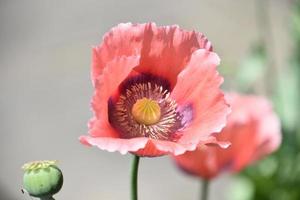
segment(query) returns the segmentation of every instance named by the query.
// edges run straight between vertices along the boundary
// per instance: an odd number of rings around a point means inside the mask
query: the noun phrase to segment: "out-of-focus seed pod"
[[[22,167],[24,171],[23,182],[24,189],[28,192],[30,196],[37,197],[38,197],[43,200],[48,200],[53,199],[53,195],[57,193],[61,188],[63,184],[63,176],[61,171],[56,165],[56,161],[51,161],[47,160],[45,161],[38,161],[27,163]]]

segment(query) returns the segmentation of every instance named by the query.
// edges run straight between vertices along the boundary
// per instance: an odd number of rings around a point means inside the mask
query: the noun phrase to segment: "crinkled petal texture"
[[[266,99],[262,97],[252,96],[243,96],[233,93],[226,96],[232,107],[232,113],[229,115],[226,127],[216,136],[217,140],[229,141],[232,145],[226,149],[222,149],[215,146],[207,146],[199,145],[195,151],[191,151],[179,156],[174,157],[175,161],[179,167],[188,173],[193,175],[207,179],[211,179],[218,175],[223,171],[227,171],[238,172],[251,163],[260,158],[275,151],[279,146],[281,142],[280,121],[272,109],[271,103]]]
[[[212,50],[212,45],[202,33],[198,33],[194,31],[186,31],[181,29],[176,25],[159,27],[152,23],[139,24],[123,23],[113,28],[104,36],[102,44],[93,48],[92,61],[92,79],[94,83],[108,63],[117,57],[124,56],[139,56],[141,57],[139,66],[135,70],[141,73],[151,73],[170,80],[173,86],[176,82],[177,76],[186,65],[193,52],[198,49],[203,49]]]
[[[214,143],[219,144],[212,133],[220,131],[225,125],[227,114],[231,111],[219,87],[223,81],[216,68],[220,61],[219,57],[213,52],[211,44],[203,34],[192,31],[181,30],[177,25],[158,27],[154,23],[138,24],[119,24],[104,36],[102,44],[93,48],[92,71],[92,79],[94,86],[94,94],[92,100],[92,108],[94,116],[89,123],[89,134],[80,137],[81,143],[112,152],[117,151],[123,154],[130,152],[142,156],[159,156],[167,154],[179,155],[195,149],[198,144]],[[173,134],[181,136],[175,140],[164,140],[146,137],[123,138],[121,132],[111,125],[109,114],[110,110],[109,103],[120,96],[120,85],[132,77],[149,73],[153,77],[159,77],[169,82],[170,97],[177,105],[177,111],[182,113],[182,127]]]

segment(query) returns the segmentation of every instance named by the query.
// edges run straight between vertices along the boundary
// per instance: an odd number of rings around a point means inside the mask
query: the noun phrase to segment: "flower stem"
[[[203,179],[202,183],[201,184],[201,200],[208,200],[209,185],[209,180]]]
[[[138,200],[138,171],[139,161],[140,157],[135,155],[133,161],[132,165],[131,178],[131,200]]]

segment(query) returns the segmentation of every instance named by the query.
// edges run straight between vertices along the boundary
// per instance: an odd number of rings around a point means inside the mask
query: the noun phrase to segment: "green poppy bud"
[[[53,199],[52,195],[56,194],[61,188],[63,184],[63,176],[61,171],[56,165],[56,161],[37,161],[33,162],[27,163],[22,167],[25,172],[23,178],[23,183],[24,189],[28,192],[30,196],[42,198],[40,199]]]

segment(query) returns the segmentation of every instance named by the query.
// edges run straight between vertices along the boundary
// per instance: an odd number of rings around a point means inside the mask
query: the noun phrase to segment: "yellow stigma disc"
[[[137,122],[141,124],[150,125],[154,124],[158,122],[161,116],[161,112],[159,104],[155,101],[147,98],[143,98],[138,100],[137,100],[133,106],[131,111],[134,118]]]

